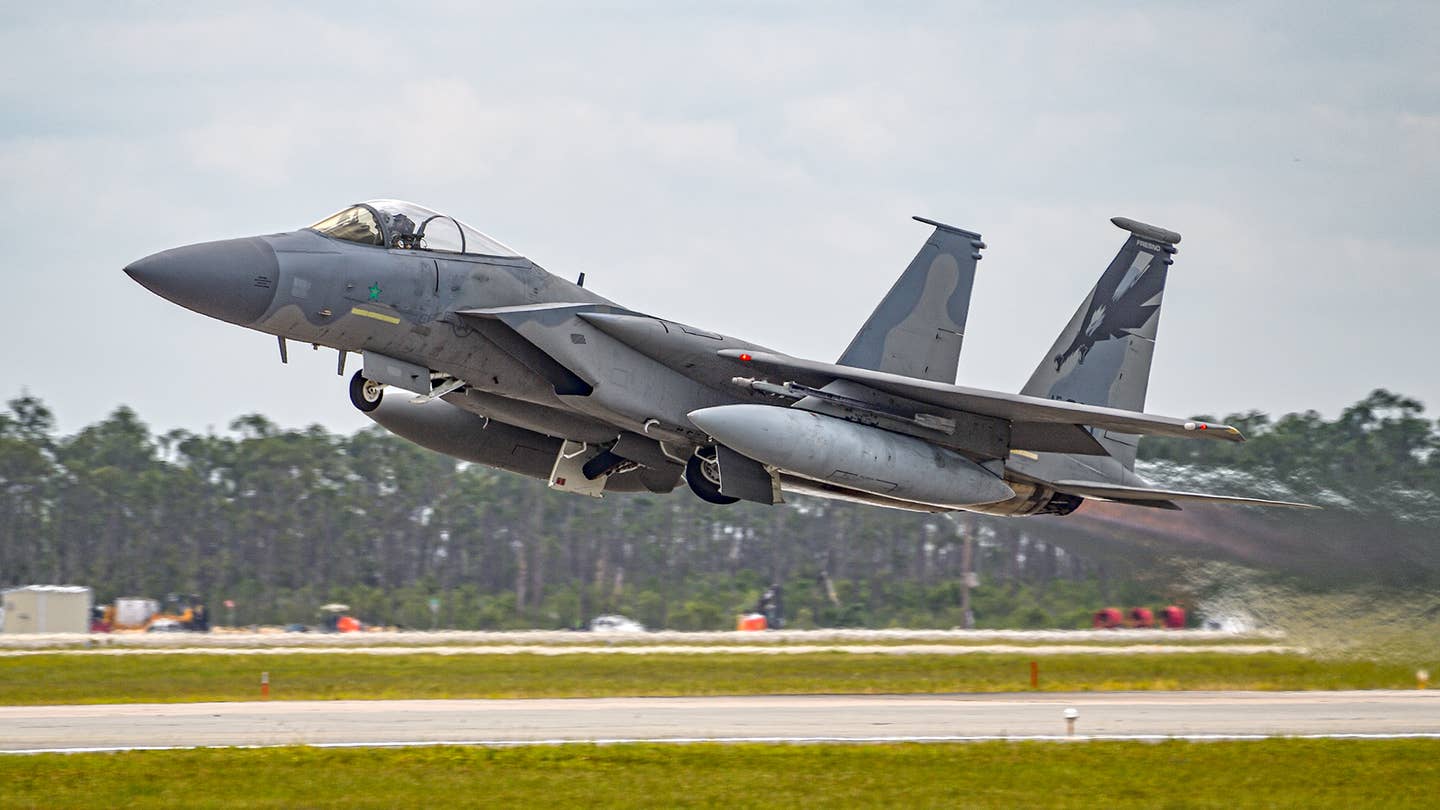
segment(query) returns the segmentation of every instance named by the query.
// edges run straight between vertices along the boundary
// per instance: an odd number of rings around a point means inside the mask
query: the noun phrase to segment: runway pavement
[[[1055,693],[935,696],[813,696],[503,700],[317,701],[0,707],[0,752],[109,750],[170,747],[294,745],[349,746],[461,744],[509,745],[534,743],[652,741],[920,741],[1066,738],[1065,709],[1077,709],[1076,738],[1103,739],[1220,739],[1259,736],[1411,736],[1440,738],[1440,691]]]
[[[538,646],[693,646],[714,644],[753,647],[772,647],[794,645],[971,644],[1116,645],[1187,645],[1214,646],[1278,644],[1284,637],[1276,632],[1235,633],[1226,631],[1138,629],[1110,630],[937,630],[837,628],[806,630],[771,630],[763,632],[710,631],[581,632],[571,631],[388,631],[345,633],[290,633],[275,629],[248,633],[226,628],[207,633],[158,633],[136,632],[50,634],[0,634],[0,650],[73,650],[235,648],[305,649],[394,647],[485,646],[529,647]]]
[[[470,655],[538,655],[545,656],[600,655],[798,655],[828,653],[879,655],[966,655],[999,654],[1040,656],[1063,655],[1159,655],[1222,654],[1226,655],[1305,654],[1305,648],[1267,644],[1198,645],[1171,644],[1050,644],[1036,645],[992,644],[893,644],[691,645],[603,646],[572,645],[396,646],[295,648],[291,647],[234,648],[230,647],[121,648],[0,650],[0,658],[18,658],[40,656],[73,656],[80,657],[158,655],[261,656],[308,654],[328,655],[408,656],[417,654],[447,656]]]

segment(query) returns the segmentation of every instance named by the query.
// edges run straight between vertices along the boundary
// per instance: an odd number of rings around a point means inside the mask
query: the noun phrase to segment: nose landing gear
[[[384,388],[382,384],[365,378],[362,371],[358,371],[352,376],[349,386],[349,394],[352,404],[362,412],[371,412],[379,406],[383,398]]]

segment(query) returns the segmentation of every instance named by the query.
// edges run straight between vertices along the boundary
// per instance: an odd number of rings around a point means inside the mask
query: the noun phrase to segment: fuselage
[[[632,311],[546,270],[500,243],[449,218],[413,205],[380,201],[349,209],[309,228],[284,233],[177,248],[134,262],[125,271],[153,292],[200,313],[281,338],[366,356],[397,360],[429,371],[435,382],[464,381],[442,400],[479,418],[472,425],[455,416],[424,416],[408,402],[390,403],[374,418],[404,437],[463,458],[555,480],[548,453],[565,453],[565,440],[595,448],[624,449],[623,463],[605,471],[604,489],[667,491],[682,478],[685,461],[714,440],[688,417],[696,411],[738,404],[774,404],[774,399],[733,382],[745,369],[719,351],[769,351],[748,341]],[[1044,487],[1058,465],[1076,467],[1076,477],[1124,480],[1126,472],[1107,458],[1049,457],[1042,471],[1036,454],[1019,454],[998,465],[962,471],[971,480],[993,478],[997,486],[980,486],[971,498],[908,497],[876,486],[848,485],[846,480],[771,469],[781,489],[928,512],[962,508],[1001,514],[1064,513],[1079,504]],[[485,429],[490,420],[516,429],[503,446],[479,448],[463,436]],[[526,431],[546,440],[523,441]]]

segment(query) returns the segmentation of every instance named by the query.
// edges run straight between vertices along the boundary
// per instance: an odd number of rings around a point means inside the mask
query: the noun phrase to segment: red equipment
[[[1117,608],[1112,607],[1099,610],[1093,615],[1092,626],[1095,629],[1116,629],[1122,627],[1124,623],[1121,611]]]
[[[1162,618],[1163,626],[1167,629],[1184,629],[1186,625],[1186,614],[1183,608],[1175,605],[1166,606],[1162,611]]]
[[[1155,620],[1153,611],[1148,608],[1142,607],[1132,607],[1128,614],[1128,626],[1134,628],[1151,628],[1155,627]]]

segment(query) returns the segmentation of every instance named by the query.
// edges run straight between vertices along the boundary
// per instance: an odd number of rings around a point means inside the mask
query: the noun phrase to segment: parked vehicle
[[[621,615],[602,615],[591,620],[589,627],[590,632],[611,633],[633,633],[644,632],[645,628],[641,623]]]

